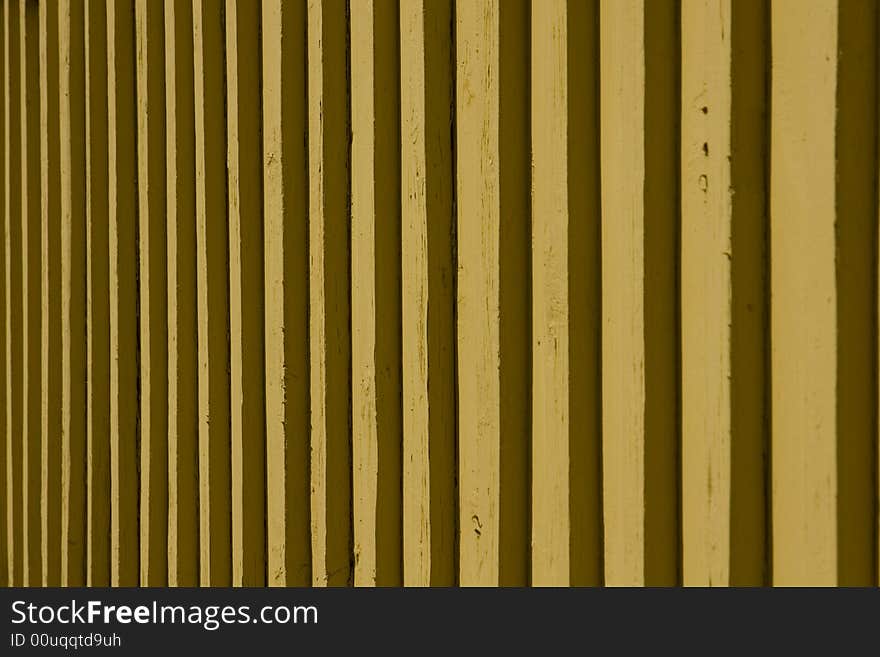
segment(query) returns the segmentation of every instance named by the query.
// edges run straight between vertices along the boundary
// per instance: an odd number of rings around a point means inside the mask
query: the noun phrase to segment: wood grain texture
[[[54,5],[40,3],[39,10],[40,115],[41,164],[40,171],[41,197],[41,342],[41,490],[40,494],[42,586],[60,586],[61,538],[61,409],[57,401],[61,396],[60,267],[60,151],[58,31],[58,12]]]
[[[41,491],[41,328],[41,224],[39,82],[39,15],[37,3],[20,0],[20,27],[19,36],[21,76],[20,84],[21,148],[21,258],[22,304],[21,309],[22,331],[22,429],[20,438],[22,442],[22,502],[23,534],[21,546],[23,554],[23,581],[25,585],[36,586],[42,584],[40,495]]]
[[[199,527],[198,518],[198,406],[197,284],[196,261],[194,92],[192,4],[165,0],[165,75],[167,259],[168,349],[168,586],[195,586],[198,581]]]
[[[735,3],[710,0],[682,5],[682,51],[690,55],[682,60],[682,242],[681,246],[682,372],[682,519],[683,581],[685,585],[761,585],[768,580],[765,526],[766,388],[766,243],[764,163],[766,152],[764,11],[763,3]]]
[[[107,181],[108,176],[107,105],[107,36],[105,3],[92,0],[85,5],[86,117],[86,217],[87,407],[87,583],[91,586],[110,586],[111,523],[110,448],[109,428],[110,412],[109,381],[109,238]]]
[[[267,584],[275,586],[306,585],[311,583],[309,398],[309,238],[308,207],[309,199],[306,82],[306,8],[304,4],[274,0],[263,3],[263,127],[265,328],[267,540]]]
[[[772,3],[773,68],[772,102],[771,243],[772,281],[773,583],[783,585],[854,585],[877,581],[874,544],[871,442],[876,439],[875,386],[873,367],[876,285],[872,270],[877,211],[873,172],[876,154],[876,98],[860,91],[876,88],[876,59],[870,54],[876,47],[876,8],[861,3],[818,3],[792,16],[790,3]]]
[[[462,585],[527,584],[529,567],[528,493],[530,325],[529,315],[528,76],[528,53],[520,45],[528,40],[528,5],[523,2],[488,2],[480,4],[462,1],[456,4],[458,257],[458,288],[457,292],[460,549],[460,581]]]
[[[265,537],[265,385],[264,381],[263,260],[262,174],[260,84],[261,68],[259,60],[252,54],[260,51],[261,9],[256,2],[226,0],[227,134],[229,245],[229,284],[232,474],[232,579],[235,586],[263,586],[266,580]]]
[[[678,580],[678,313],[676,261],[677,239],[678,44],[676,3],[671,1],[607,0],[600,3],[602,160],[602,291],[603,490],[605,541],[605,582],[610,585],[674,585]]]
[[[454,114],[454,49],[450,39],[454,29],[453,3],[407,0],[400,5],[401,134],[402,382],[403,408],[403,584],[452,586],[458,578],[455,360],[454,163],[454,136],[450,128]]]
[[[349,104],[347,12],[342,0],[310,0],[308,7],[308,90],[310,305],[311,476],[312,580],[315,585],[346,585],[352,581],[351,454],[351,384],[350,247],[350,123]]]
[[[399,18],[396,3],[379,0],[352,5],[351,24],[352,199],[351,218],[352,429],[354,545],[354,585],[392,586],[401,584],[402,519],[401,330],[399,321],[388,321],[401,315],[401,252],[399,100]]]
[[[229,586],[232,576],[231,553],[231,529],[229,331],[228,225],[227,219],[225,85],[223,1],[219,0],[194,0],[193,10],[196,183],[199,384],[199,437],[200,585],[205,586]]]
[[[86,197],[84,8],[82,3],[59,0],[59,42],[61,141],[61,244],[62,416],[62,547],[61,576],[62,586],[81,586],[86,584],[87,539],[86,462],[87,401],[86,396],[87,366],[86,319]]]
[[[532,345],[533,361],[531,577],[534,585],[594,585],[602,583],[601,510],[599,361],[600,355],[600,287],[598,113],[598,40],[596,3],[557,1],[532,3],[532,268]]]
[[[5,346],[6,374],[5,432],[7,437],[5,454],[6,476],[6,489],[7,583],[12,586],[22,586],[22,509],[19,502],[21,498],[21,442],[18,438],[22,430],[22,390],[20,382],[22,364],[21,280],[21,252],[15,245],[20,244],[21,176],[19,163],[21,140],[19,86],[20,77],[19,54],[19,7],[17,3],[9,2],[4,4],[4,47],[5,167],[4,190],[5,314],[6,336]]]
[[[137,314],[138,238],[137,154],[136,143],[137,126],[135,45],[131,37],[135,32],[134,4],[129,0],[113,0],[107,3],[108,145],[108,211],[109,277],[110,412],[111,562],[111,585],[116,586],[136,586],[139,580],[139,475],[137,441],[139,414],[139,360]]]

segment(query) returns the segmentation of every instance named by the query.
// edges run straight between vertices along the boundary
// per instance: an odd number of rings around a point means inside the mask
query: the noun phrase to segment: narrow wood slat
[[[229,358],[228,354],[229,298],[227,267],[228,251],[226,177],[226,144],[223,5],[221,0],[194,0],[193,11],[195,107],[197,253],[199,381],[200,585],[228,586],[231,582],[230,386],[228,374]]]
[[[782,0],[772,2],[773,77],[772,82],[771,238],[772,288],[773,583],[779,585],[864,585],[874,583],[874,468],[871,456],[876,435],[876,377],[872,367],[876,360],[876,281],[872,266],[876,241],[876,86],[877,8],[869,3],[819,2],[806,10],[800,4]]]
[[[403,579],[405,585],[454,585],[457,579],[457,545],[455,401],[454,265],[453,258],[453,154],[451,129],[453,96],[452,32],[454,19],[451,1],[433,2],[406,0],[400,7],[401,126],[402,274],[403,514]]]
[[[198,357],[196,315],[197,301],[196,260],[194,104],[192,3],[165,0],[165,81],[168,302],[168,586],[195,586],[198,582],[198,393],[197,375]]]
[[[310,192],[309,203],[310,295],[311,472],[312,576],[314,585],[345,585],[351,582],[351,435],[350,374],[351,356],[350,323],[349,146],[349,131],[346,29],[346,10],[343,0],[318,0],[308,4],[308,92]]]
[[[164,586],[167,580],[167,301],[165,163],[164,19],[162,4],[148,0],[137,0],[135,14],[136,26],[138,149],[138,217],[140,352],[140,461],[141,465],[140,516],[140,580],[142,585]]]
[[[85,50],[86,156],[86,183],[87,369],[87,585],[92,586],[110,586],[110,561],[111,489],[110,483],[109,308],[109,284],[108,197],[107,192],[108,166],[107,119],[107,45],[106,2],[91,0],[85,4]]]
[[[39,247],[41,238],[39,80],[39,13],[37,3],[20,0],[20,55],[21,77],[20,89],[21,117],[21,210],[22,354],[22,455],[23,581],[24,585],[37,586],[42,583],[40,494],[41,486],[41,354],[41,265],[42,253]]]
[[[81,586],[86,584],[86,379],[86,293],[85,112],[84,9],[82,3],[69,0],[59,0],[59,51],[61,115],[61,178],[62,392],[62,546],[61,578],[64,586]]]
[[[260,26],[261,10],[258,3],[238,0],[226,0],[227,148],[229,200],[229,284],[232,476],[232,581],[234,586],[263,586],[266,580],[265,537],[265,402],[264,361],[262,169],[260,94],[260,61],[254,54],[260,52]]]
[[[760,585],[766,581],[765,523],[766,485],[764,474],[766,369],[765,365],[765,212],[764,163],[766,154],[763,106],[766,80],[764,52],[765,8],[762,4],[708,1],[683,4],[682,19],[682,112],[682,242],[681,246],[682,374],[682,537],[684,585]]]
[[[676,3],[670,0],[603,0],[600,5],[602,208],[602,358],[603,478],[605,582],[610,585],[674,585],[678,580],[678,347],[676,263],[677,228],[678,58]]]
[[[60,239],[61,235],[60,216],[59,62],[58,58],[59,38],[57,6],[42,2],[39,6],[41,182],[41,250],[43,255],[41,270],[41,504],[41,553],[43,586],[60,586],[61,542],[61,374]]]
[[[355,585],[398,586],[402,580],[401,480],[401,328],[400,227],[399,62],[398,7],[393,3],[380,0],[359,3],[351,7],[352,216],[351,220],[352,370],[353,490]]]
[[[7,183],[7,149],[6,138],[8,109],[6,102],[7,27],[7,13],[4,5],[0,18],[3,24],[0,30],[0,71],[4,73],[3,97],[0,101],[0,143],[4,152],[0,156],[0,206],[3,210],[2,215],[2,238],[3,242],[0,246],[0,322],[0,400],[0,459],[0,586],[11,586],[13,567],[9,536],[11,527],[8,502],[11,497],[11,486],[7,488],[7,447],[9,442],[7,409],[8,397],[11,393],[7,373],[9,365],[7,348],[8,322],[6,301],[7,297],[6,236],[8,228]]]
[[[137,456],[138,396],[137,297],[137,154],[135,137],[137,133],[135,54],[132,36],[135,32],[134,6],[131,0],[111,0],[107,2],[108,132],[109,273],[110,417],[111,551],[111,585],[116,586],[136,586],[139,580],[138,513],[138,494],[139,486]]]
[[[262,25],[263,160],[264,192],[266,444],[267,551],[268,584],[275,586],[301,586],[311,584],[309,445],[309,340],[308,309],[309,295],[307,119],[306,89],[306,4],[269,0],[263,2]]]
[[[529,564],[528,481],[530,406],[530,333],[528,51],[521,46],[528,41],[528,4],[516,1],[477,3],[462,0],[456,5],[458,256],[457,302],[459,421],[460,581],[463,585],[527,585]]]
[[[532,583],[548,585],[596,585],[602,582],[599,360],[600,356],[600,243],[598,140],[598,59],[597,4],[577,1],[532,2],[532,148],[533,154],[532,213],[533,318]]]

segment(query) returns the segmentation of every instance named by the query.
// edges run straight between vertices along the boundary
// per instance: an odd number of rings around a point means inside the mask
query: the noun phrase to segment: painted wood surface
[[[0,221],[0,585],[342,586],[607,585],[877,585],[880,567],[878,425],[878,7],[858,0],[302,0],[5,0],[0,13]]]

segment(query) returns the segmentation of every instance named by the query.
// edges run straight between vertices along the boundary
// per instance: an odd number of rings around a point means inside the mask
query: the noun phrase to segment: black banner
[[[201,654],[296,654],[307,650],[329,655],[354,649],[369,654],[437,654],[438,650],[462,653],[534,650],[537,654],[629,654],[635,650],[661,654],[714,654],[732,649],[762,652],[778,645],[788,652],[795,649],[868,652],[877,651],[880,623],[880,589],[732,589],[728,590],[668,589],[111,589],[0,589],[3,628],[0,655],[40,652],[123,654],[178,654],[191,649]]]

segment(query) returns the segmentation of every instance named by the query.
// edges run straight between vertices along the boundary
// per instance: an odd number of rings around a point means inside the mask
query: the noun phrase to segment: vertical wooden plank
[[[352,220],[351,230],[353,491],[355,586],[392,586],[402,584],[401,389],[400,168],[399,105],[399,10],[395,3],[380,0],[357,3],[351,6]]]
[[[766,489],[764,473],[766,372],[765,367],[765,189],[765,4],[712,0],[682,4],[682,78],[682,243],[681,247],[682,373],[682,524],[683,580],[686,585],[760,585],[766,581],[765,519]]]
[[[529,577],[529,508],[530,360],[529,149],[528,20],[527,2],[460,2],[456,5],[458,253],[458,362],[460,502],[460,580],[463,585],[526,585]]]
[[[40,162],[39,83],[39,15],[37,3],[20,0],[20,30],[19,34],[21,77],[20,93],[21,113],[21,194],[22,204],[21,221],[22,341],[22,442],[23,584],[38,587],[42,581],[40,529],[41,451],[40,443],[41,409],[41,296],[39,292],[41,281],[41,255]]]
[[[603,491],[605,539],[605,582],[611,585],[674,585],[678,580],[678,366],[677,285],[678,93],[678,15],[675,0],[605,0],[600,4],[602,159],[602,289]]]
[[[84,15],[82,3],[60,0],[58,5],[60,41],[59,59],[61,122],[61,250],[62,318],[62,548],[61,577],[63,586],[83,586],[86,582],[86,333],[85,119]]]
[[[133,38],[135,31],[133,0],[111,0],[107,5],[108,94],[109,250],[110,404],[111,550],[111,585],[116,586],[134,586],[138,584],[139,562],[138,539],[138,500],[139,478],[137,459],[138,397],[137,258],[137,155],[135,138],[137,131],[135,56]]]
[[[838,27],[839,54],[836,94],[835,172],[836,238],[835,266],[837,293],[837,398],[836,421],[837,497],[837,583],[841,586],[867,586],[875,584],[878,565],[875,561],[876,535],[872,527],[877,501],[874,483],[879,475],[872,463],[877,435],[877,374],[873,365],[876,361],[877,305],[877,283],[873,276],[878,231],[877,224],[878,201],[876,197],[878,89],[878,8],[876,4],[845,0],[839,4]]]
[[[454,274],[453,149],[451,129],[454,103],[452,51],[453,17],[451,0],[427,3],[422,0],[406,0],[400,5],[402,266],[403,511],[403,576],[405,585],[454,585],[457,580],[457,491],[456,487]]]
[[[806,7],[782,0],[772,3],[773,48],[771,214],[772,281],[773,579],[777,585],[865,585],[875,583],[873,460],[870,456],[876,436],[876,380],[872,364],[876,357],[876,282],[872,275],[876,229],[876,86],[877,8],[865,2],[820,2]]]
[[[4,43],[5,165],[5,219],[4,242],[5,253],[6,377],[6,507],[8,555],[7,581],[10,586],[22,586],[22,558],[21,459],[22,395],[20,381],[22,364],[21,282],[21,252],[16,245],[20,244],[21,179],[20,158],[20,112],[19,89],[20,75],[18,37],[19,23],[19,7],[17,2],[6,2],[4,6]]]
[[[195,162],[192,4],[165,0],[166,175],[168,296],[168,585],[173,586],[195,586],[198,582],[198,387],[197,376],[198,354],[196,319],[197,297],[196,286]]]
[[[199,389],[200,583],[204,586],[228,586],[231,581],[230,390],[229,383],[228,305],[226,161],[225,84],[223,3],[219,0],[194,0],[193,12],[195,111],[198,317]]]
[[[310,200],[309,208],[310,294],[311,490],[312,556],[314,585],[344,585],[350,583],[352,575],[350,380],[351,351],[349,287],[350,281],[349,236],[349,131],[347,61],[347,11],[343,0],[310,0],[308,6],[308,65]]]
[[[138,121],[138,215],[140,350],[140,444],[141,478],[140,503],[140,579],[142,585],[164,586],[167,581],[167,293],[165,197],[165,161],[164,18],[162,5],[148,0],[136,0],[137,109]]]
[[[7,449],[9,438],[7,422],[7,400],[11,392],[7,377],[8,365],[7,340],[8,332],[6,299],[7,299],[6,237],[8,229],[7,182],[6,176],[7,162],[6,124],[8,112],[6,101],[6,82],[8,78],[6,73],[7,13],[4,7],[0,14],[2,25],[0,29],[0,71],[4,73],[3,97],[0,101],[0,142],[4,151],[0,158],[0,206],[3,210],[2,215],[2,230],[3,242],[0,246],[0,313],[0,389],[0,586],[12,586],[12,552],[9,545],[9,535],[10,523],[8,502],[11,497],[11,487],[7,488]]]
[[[260,60],[253,54],[260,52],[261,9],[257,2],[226,0],[227,109],[229,209],[229,278],[232,474],[232,581],[235,586],[263,586],[266,580],[265,501],[265,404],[263,312],[263,248]]]
[[[61,399],[60,264],[60,173],[59,108],[58,11],[54,5],[41,3],[39,7],[41,163],[41,250],[43,255],[41,271],[41,408],[41,556],[43,567],[42,586],[60,586],[61,532]]]
[[[109,262],[107,181],[108,177],[107,108],[107,34],[105,2],[90,0],[85,7],[85,33],[86,173],[86,220],[87,332],[87,513],[87,585],[92,586],[110,586],[110,520],[111,510],[109,415],[110,409],[109,376]]]
[[[558,0],[532,3],[532,116],[533,188],[532,209],[533,307],[533,424],[532,583],[550,585],[597,585],[602,583],[600,365],[600,235],[598,125],[598,4]]]
[[[306,4],[281,0],[264,0],[262,8],[264,201],[265,299],[266,452],[268,584],[276,586],[301,586],[311,584],[309,444],[309,340],[308,309],[309,298],[308,195],[306,72]]]

